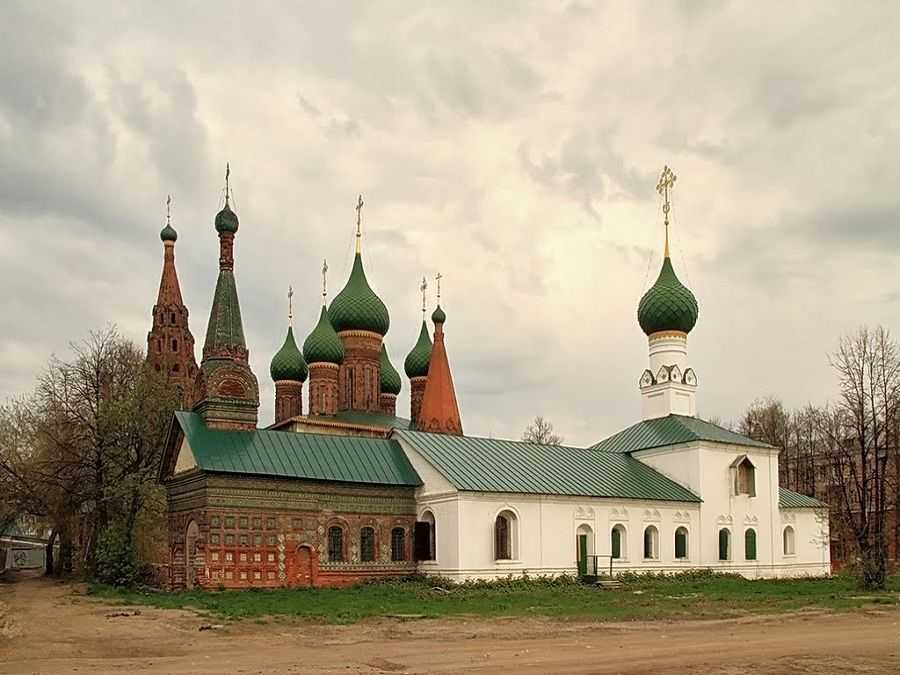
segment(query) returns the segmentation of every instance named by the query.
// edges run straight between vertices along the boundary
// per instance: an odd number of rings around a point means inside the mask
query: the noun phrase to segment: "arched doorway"
[[[297,548],[295,560],[296,562],[295,569],[296,571],[294,583],[298,586],[305,587],[313,586],[315,581],[314,566],[314,558],[315,554],[312,548],[309,544],[302,544]]]
[[[576,544],[578,572],[580,576],[591,575],[596,575],[597,573],[595,562],[597,558],[590,558],[595,554],[594,545],[594,534],[592,528],[586,524],[580,524],[576,531]]]
[[[195,520],[191,520],[186,528],[184,562],[185,566],[184,575],[186,589],[190,590],[194,588],[196,584],[196,561],[198,546],[200,535],[199,528]]]

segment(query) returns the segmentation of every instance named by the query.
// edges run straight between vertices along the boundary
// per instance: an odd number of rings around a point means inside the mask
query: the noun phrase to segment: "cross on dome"
[[[665,257],[669,258],[669,251],[668,234],[670,205],[669,198],[669,192],[674,186],[677,177],[671,169],[665,164],[656,188],[658,192],[664,199],[663,207],[665,231]]]

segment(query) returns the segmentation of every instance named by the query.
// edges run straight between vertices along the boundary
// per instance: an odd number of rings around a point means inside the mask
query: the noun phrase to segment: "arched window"
[[[391,560],[395,562],[403,561],[406,559],[405,546],[405,532],[402,527],[392,528],[391,537]]]
[[[517,523],[515,514],[507,510],[498,514],[495,520],[494,532],[495,550],[495,560],[511,560],[516,558],[516,527]]]
[[[749,527],[745,532],[745,559],[749,561],[755,561],[757,558],[757,549],[756,551],[757,540],[756,531]]]
[[[344,562],[343,531],[341,527],[337,526],[331,526],[328,531],[328,559],[332,562]]]
[[[362,527],[360,534],[360,558],[362,562],[371,562],[375,560],[375,530],[371,527]]]
[[[178,347],[178,343],[176,338],[175,340],[174,337],[171,341],[171,345],[172,349],[173,352],[177,352]]]
[[[626,532],[624,526],[620,524],[616,524],[611,531],[611,555],[613,559],[624,559],[627,557],[625,553],[627,551],[626,540]]]
[[[414,547],[416,560],[423,561],[436,560],[436,521],[432,511],[425,511],[421,517],[421,521],[417,522],[415,526],[415,530]]]
[[[682,526],[676,529],[675,534],[675,558],[678,560],[684,560],[688,558],[688,529]]]
[[[795,555],[795,535],[793,527],[789,525],[784,528],[783,535],[783,554],[786,556],[791,556]]]
[[[643,548],[643,555],[644,559],[658,559],[659,555],[659,534],[657,528],[651,525],[644,529]]]
[[[731,535],[730,530],[726,528],[719,529],[718,537],[719,559],[721,561],[726,561],[731,559]]]

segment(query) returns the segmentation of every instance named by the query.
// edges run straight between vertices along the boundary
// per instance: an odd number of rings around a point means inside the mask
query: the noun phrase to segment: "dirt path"
[[[122,675],[126,673],[233,673],[368,674],[387,673],[446,674],[479,673],[529,674],[648,673],[761,674],[772,673],[900,673],[900,610],[838,614],[815,613],[765,618],[694,622],[647,622],[604,624],[535,619],[402,621],[384,619],[348,626],[321,626],[277,621],[232,623],[220,629],[198,630],[207,621],[189,612],[134,607],[140,613],[118,616],[126,611],[79,595],[72,586],[34,578],[0,584],[0,673],[89,673]]]

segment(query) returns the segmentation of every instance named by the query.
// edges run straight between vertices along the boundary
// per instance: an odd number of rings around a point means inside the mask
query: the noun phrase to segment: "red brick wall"
[[[338,409],[338,366],[330,363],[311,363],[309,367],[309,414],[332,416],[336,414]]]
[[[295,381],[277,381],[275,384],[275,421],[276,423],[302,414],[302,383]]]
[[[339,411],[350,410],[376,412],[380,410],[380,357],[382,338],[379,334],[368,331],[351,330],[339,332],[345,351],[345,358],[339,369],[339,402],[338,407]]]

